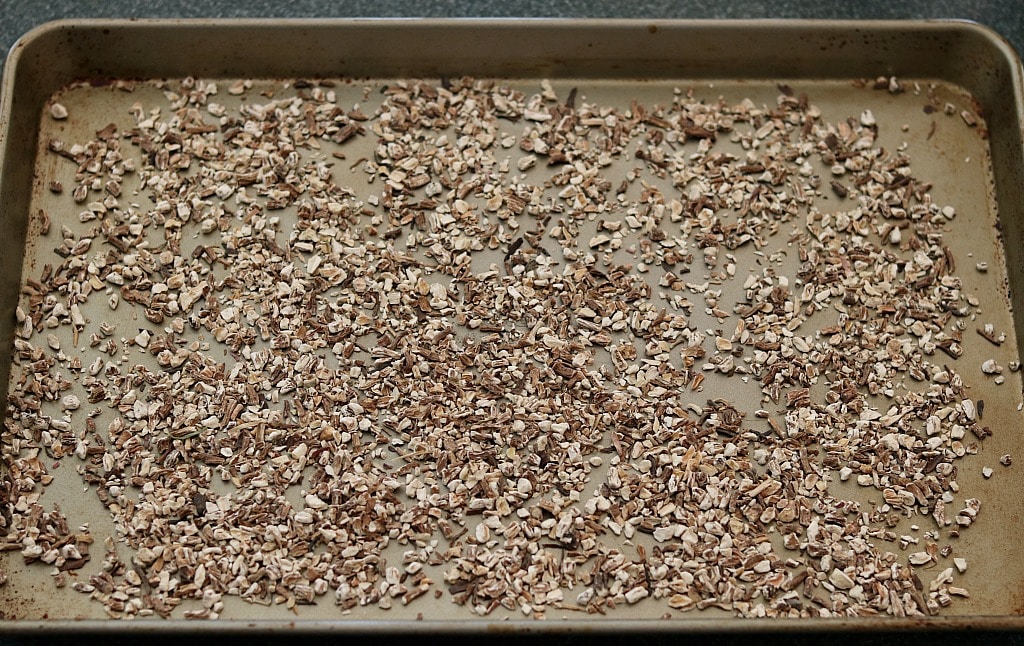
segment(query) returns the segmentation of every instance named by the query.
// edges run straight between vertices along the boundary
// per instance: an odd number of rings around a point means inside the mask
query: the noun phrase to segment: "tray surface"
[[[623,79],[598,67],[577,76],[260,78],[93,79],[56,88],[37,110],[31,200],[19,212],[26,229],[11,375],[12,406],[4,437],[9,534],[3,566],[11,620],[147,615],[372,620],[546,618],[725,620],[731,616],[1009,616],[1021,613],[1016,466],[1022,388],[1009,287],[1017,270],[1002,251],[1008,211],[996,178],[1016,171],[990,149],[1001,118],[963,88],[937,77]]]

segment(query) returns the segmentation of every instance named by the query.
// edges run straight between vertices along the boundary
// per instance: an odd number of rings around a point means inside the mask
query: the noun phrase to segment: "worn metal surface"
[[[961,462],[960,485],[985,503],[985,511],[956,544],[956,554],[967,557],[971,566],[961,580],[972,596],[950,608],[951,616],[931,620],[844,620],[843,628],[1006,626],[1024,626],[1024,560],[1019,537],[1024,529],[1024,482],[1017,474],[1024,462],[1024,418],[1017,408],[1022,396],[1021,373],[1006,374],[1006,383],[995,388],[976,366],[991,357],[1005,365],[1016,356],[1024,325],[1012,312],[1020,310],[1024,208],[1019,188],[1024,182],[1021,69],[1010,49],[985,29],[961,23],[818,23],[762,22],[706,23],[474,21],[238,22],[63,22],[34,31],[16,46],[4,73],[0,159],[0,246],[0,381],[6,383],[10,372],[13,311],[21,281],[53,256],[29,221],[38,208],[51,212],[55,225],[79,226],[65,198],[49,195],[46,184],[73,171],[43,152],[51,136],[79,142],[110,122],[122,119],[133,102],[145,99],[145,90],[129,94],[103,86],[108,79],[199,77],[227,79],[433,77],[463,75],[509,79],[533,91],[545,77],[563,94],[572,86],[593,102],[627,107],[632,99],[653,103],[669,101],[675,87],[692,89],[697,97],[773,104],[781,81],[808,95],[830,122],[872,110],[881,126],[880,144],[892,150],[906,143],[917,177],[933,183],[932,197],[960,212],[946,239],[959,262],[965,290],[979,298],[985,322],[1015,334],[997,350],[967,328],[959,370],[972,377],[972,397],[986,400],[985,421],[995,432],[978,454]],[[648,630],[743,629],[745,622],[720,613],[690,612],[668,622],[658,620],[664,607],[642,604],[603,619],[550,616],[546,622],[507,623],[474,617],[466,609],[425,598],[411,606],[387,611],[358,609],[344,618],[330,603],[303,609],[297,618],[283,608],[231,603],[226,615],[259,628],[296,624],[302,630],[415,630],[420,612],[436,628],[464,630],[641,629]],[[70,589],[55,590],[46,567],[23,565],[17,551],[0,555],[11,580],[0,589],[0,604],[7,618],[0,630],[67,629],[69,619],[103,619],[102,607]],[[73,524],[89,523],[98,540],[113,532],[107,513],[69,465],[59,471],[44,500],[60,504]],[[923,111],[925,96],[912,91],[916,82],[961,109],[976,111],[984,117],[983,128],[968,128],[959,117]],[[897,75],[910,90],[898,95],[851,85],[852,79],[873,79],[882,75]],[[58,91],[73,117],[59,123],[44,116],[44,106]],[[998,456],[1007,453],[1023,458],[1010,470],[998,466]],[[75,624],[97,630],[128,628],[124,622]],[[69,81],[89,79],[102,82],[63,93]],[[776,622],[768,628],[799,629],[809,622]],[[360,101],[360,88],[340,89],[353,94],[339,103]],[[984,465],[997,469],[991,480],[980,476]],[[972,270],[982,260],[991,266],[986,274]],[[162,621],[160,628],[182,626]]]

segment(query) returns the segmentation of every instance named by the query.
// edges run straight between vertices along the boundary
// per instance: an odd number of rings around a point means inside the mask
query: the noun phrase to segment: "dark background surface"
[[[589,0],[458,1],[428,0],[350,0],[342,3],[325,0],[130,0],[119,2],[112,0],[0,0],[0,53],[5,55],[17,38],[34,27],[50,20],[82,18],[397,17],[512,17],[706,19],[743,18],[886,19],[968,19],[987,25],[1010,41],[1018,52],[1024,51],[1024,0],[861,0],[857,2],[830,2],[818,0]],[[442,641],[483,644],[490,646],[534,642],[576,646],[627,644],[631,646],[659,646],[664,644],[761,645],[813,644],[883,646],[919,645],[938,646],[971,646],[987,644],[1024,644],[1024,633],[975,631],[835,633],[751,633],[719,635],[638,635],[456,636],[411,635],[403,636],[220,635],[205,640],[192,633],[181,632],[166,635],[122,636],[80,634],[35,636],[5,635],[0,623],[0,646],[31,646],[58,643],[88,646],[130,644],[186,646],[195,641],[212,642],[225,646],[253,646],[272,643],[306,644],[365,643],[433,644]]]
[[[41,646],[51,644],[63,644],[89,646],[141,645],[146,646],[187,646],[194,643],[212,643],[218,646],[263,646],[269,644],[324,646],[328,644],[362,645],[393,644],[416,646],[432,646],[436,644],[471,644],[479,646],[539,646],[549,644],[564,646],[666,646],[672,645],[698,646],[788,646],[809,645],[840,646],[948,646],[1017,645],[1024,644],[1024,637],[1020,633],[942,632],[933,633],[899,632],[866,633],[860,634],[838,633],[767,634],[755,632],[738,634],[618,635],[553,635],[499,636],[491,634],[446,636],[429,634],[395,637],[365,635],[361,636],[267,635],[201,637],[196,635],[179,632],[172,636],[113,637],[96,635],[72,635],[40,637],[0,637],[0,644],[7,646]]]

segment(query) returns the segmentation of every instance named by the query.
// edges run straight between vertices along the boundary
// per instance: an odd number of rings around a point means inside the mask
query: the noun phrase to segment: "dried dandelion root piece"
[[[870,111],[833,124],[810,102],[784,91],[774,106],[698,101],[676,92],[663,107],[596,105],[574,90],[563,98],[546,82],[532,94],[489,80],[402,81],[365,89],[363,105],[342,105],[331,84],[300,82],[263,91],[249,81],[230,84],[223,105],[215,82],[158,83],[166,103],[133,106],[130,123],[101,128],[89,142],[50,142],[49,150],[76,163],[75,228],[62,225],[55,257],[43,274],[28,280],[18,312],[17,365],[4,441],[7,541],[30,559],[89,572],[72,586],[102,602],[111,616],[219,617],[225,596],[296,607],[329,595],[344,610],[372,604],[386,610],[431,592],[484,615],[502,609],[534,617],[565,610],[606,613],[625,603],[685,610],[715,606],[746,616],[909,615],[931,613],[963,596],[951,569],[922,592],[913,568],[947,558],[929,547],[904,557],[888,550],[900,514],[928,514],[936,537],[970,526],[981,506],[974,498],[954,516],[957,464],[987,432],[957,370],[963,318],[971,312],[942,236],[955,211],[933,203],[904,152],[888,153],[875,143],[881,125]],[[37,499],[51,477],[42,459],[73,460],[123,534],[125,561],[110,547],[100,569],[87,560],[88,532],[71,537],[64,517],[46,512]],[[702,392],[717,378],[762,396],[757,411]],[[82,313],[99,298],[100,310],[130,307],[146,329],[126,330]],[[871,507],[844,498],[836,479],[870,491]],[[79,361],[54,331],[67,326],[88,351]],[[345,156],[355,143],[372,145],[369,157]]]

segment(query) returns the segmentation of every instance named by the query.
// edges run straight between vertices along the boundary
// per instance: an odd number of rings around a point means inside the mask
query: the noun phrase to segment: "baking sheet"
[[[951,67],[927,69],[925,55],[900,61],[907,71],[873,59],[903,43],[936,42],[939,50],[962,53],[963,41],[978,40],[968,52],[978,59],[1003,53],[982,31],[960,25],[921,25],[898,33],[892,26],[847,25],[845,32],[817,25],[799,25],[801,38],[840,49],[858,47],[865,53],[856,70],[835,66],[807,67],[806,56],[785,57],[777,44],[795,33],[749,25],[703,25],[698,33],[689,24],[647,25],[549,25],[431,25],[396,23],[388,27],[412,45],[402,54],[374,65],[360,58],[359,40],[381,34],[377,25],[340,25],[352,46],[343,66],[353,74],[373,77],[356,84],[334,83],[341,104],[360,103],[373,107],[362,87],[378,88],[398,69],[406,76],[444,76],[452,61],[416,61],[410,54],[447,28],[461,47],[479,54],[491,30],[497,29],[511,48],[505,57],[453,56],[453,60],[477,62],[462,73],[499,73],[526,92],[538,92],[543,79],[551,78],[556,94],[564,98],[575,87],[580,100],[625,108],[631,100],[650,105],[668,102],[680,87],[710,101],[751,99],[757,104],[774,104],[783,83],[795,92],[806,92],[828,121],[839,121],[870,108],[881,125],[881,145],[895,150],[905,143],[917,177],[934,183],[931,193],[937,203],[955,205],[954,234],[947,237],[966,290],[980,301],[977,324],[992,323],[996,330],[1015,330],[1008,286],[1014,284],[1014,243],[1006,243],[1010,262],[1003,258],[1003,237],[1013,240],[1020,199],[999,188],[1020,174],[1019,128],[1011,130],[1020,108],[995,99],[994,88],[1019,87],[1019,66],[986,64],[987,78],[971,87],[957,72],[962,56],[951,57]],[[25,248],[24,270],[4,271],[7,277],[37,273],[47,253],[29,216],[41,209],[54,216],[53,226],[81,227],[64,197],[50,193],[48,183],[70,169],[44,150],[53,136],[68,141],[86,140],[137,101],[147,103],[146,87],[127,94],[102,82],[63,91],[69,78],[143,78],[190,73],[188,66],[172,71],[153,60],[147,68],[137,56],[126,68],[91,61],[86,43],[101,32],[100,26],[58,25],[37,38],[65,37],[83,58],[78,68],[27,95],[29,105],[9,117],[31,126],[30,152],[16,150],[26,142],[10,135],[5,140],[4,189],[18,207],[5,213],[5,227],[26,233],[4,257],[10,268],[21,266],[20,249]],[[1004,373],[1006,382],[997,388],[973,366],[993,357],[1005,366],[1017,355],[1015,334],[997,349],[967,328],[962,373],[972,376],[972,396],[985,399],[985,421],[996,433],[982,443],[982,453],[964,460],[959,482],[986,505],[977,522],[956,541],[956,553],[968,555],[970,565],[961,580],[972,595],[947,611],[965,617],[1007,618],[1021,613],[1021,600],[1017,595],[1024,568],[1012,537],[1018,533],[1016,468],[1001,468],[997,458],[1020,447],[1012,430],[1020,427],[1020,373]],[[11,580],[1,590],[15,619],[102,617],[102,607],[69,590],[55,597],[49,575],[41,568],[23,568],[15,551],[4,562]],[[765,49],[779,59],[763,65],[736,54],[715,66],[712,61],[679,63],[665,37],[697,34],[713,43],[714,36],[776,38],[776,46]],[[232,84],[230,74],[252,78],[293,74],[334,77],[324,71],[334,62],[321,51],[320,67],[290,59],[261,68],[259,60],[240,69],[237,51],[228,46],[195,63],[196,74],[211,74],[223,87]],[[368,620],[393,627],[403,620],[450,620],[482,627],[487,623],[444,599],[425,599],[386,612],[357,608],[343,620]],[[71,516],[73,508],[100,538],[110,521],[68,468],[46,494]],[[211,26],[146,23],[136,31],[107,27],[106,42],[131,50],[144,39],[157,51],[162,37],[214,38]],[[276,36],[321,44],[329,34],[306,25],[282,32],[267,25],[218,25],[220,38],[258,27],[272,41]],[[665,56],[639,81],[632,78],[644,64],[639,53],[612,61],[612,53],[639,38],[652,45],[646,56]],[[229,602],[227,617],[293,618],[284,605],[265,607]],[[618,610],[607,626],[622,626],[627,619],[657,620],[666,609],[653,603]],[[10,160],[36,159],[31,202],[13,190],[25,182]],[[877,75],[898,73],[907,91],[897,95],[869,87]],[[330,602],[300,610],[302,620],[343,619]],[[73,118],[58,122],[46,116],[42,104],[57,93]],[[679,627],[728,618],[713,611],[681,613]],[[32,56],[12,56],[5,88],[26,80],[18,62]],[[372,150],[370,138],[345,149],[346,159],[359,159]],[[953,105],[953,113],[924,111],[929,88],[940,106]],[[565,625],[576,617],[550,610],[547,622]],[[528,35],[528,52],[514,52],[515,35]],[[962,110],[977,117],[980,126],[970,127],[961,116]],[[851,44],[837,33],[858,34],[863,42]],[[996,470],[991,480],[981,476],[984,465]],[[855,78],[867,78],[867,88],[850,84]],[[989,263],[987,273],[972,269],[979,262]],[[741,272],[753,259],[743,258],[736,263]],[[563,48],[563,56],[547,58],[553,48]],[[287,91],[280,82],[268,82],[278,92]],[[725,55],[711,46],[707,58]],[[571,33],[563,44],[553,39]]]

